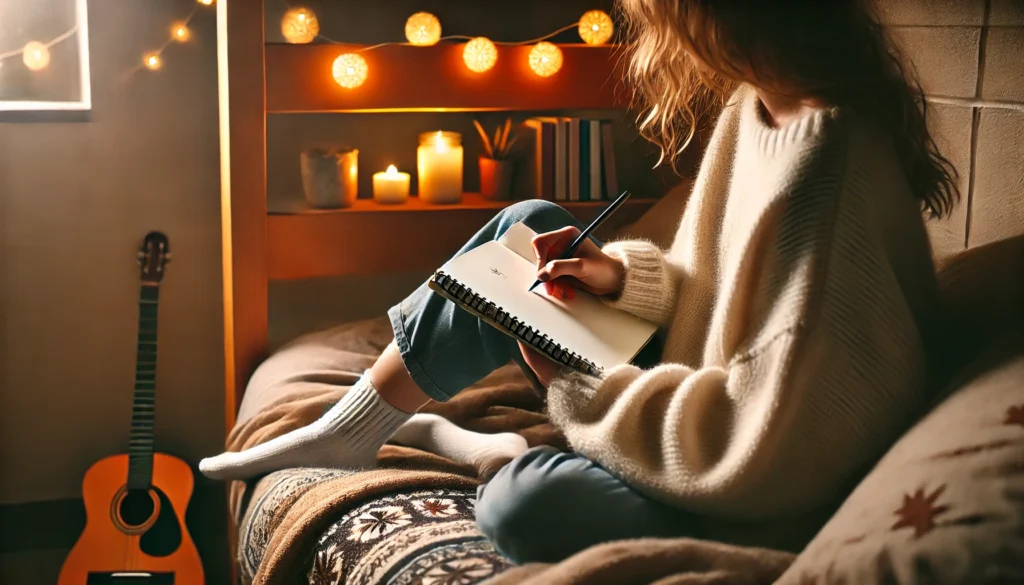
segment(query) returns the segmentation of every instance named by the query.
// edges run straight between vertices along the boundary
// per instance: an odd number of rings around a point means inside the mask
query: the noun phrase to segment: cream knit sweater
[[[721,115],[671,248],[666,252],[643,240],[608,243],[603,250],[625,262],[625,287],[619,299],[609,304],[665,326],[662,364],[646,371],[627,364],[613,369],[599,379],[571,372],[557,377],[549,387],[549,413],[577,451],[602,465],[650,497],[713,517],[767,521],[807,512],[834,499],[899,435],[922,400],[926,380],[925,329],[938,301],[934,267],[921,213],[886,134],[868,121],[841,109],[820,110],[783,128],[771,128],[753,90],[740,88]]]

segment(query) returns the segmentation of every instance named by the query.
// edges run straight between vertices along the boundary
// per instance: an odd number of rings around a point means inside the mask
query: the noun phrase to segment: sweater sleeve
[[[675,273],[668,264],[663,251],[651,242],[640,240],[612,242],[601,248],[606,254],[621,261],[625,269],[623,289],[620,295],[613,299],[603,299],[606,304],[657,324],[664,325],[671,319],[675,306],[678,283]]]
[[[703,364],[665,363],[645,371],[629,364],[608,369],[601,379],[571,372],[554,378],[548,389],[549,414],[574,448],[651,497],[686,509],[723,518],[766,519],[808,512],[831,501],[894,441],[919,403],[925,379],[925,355],[916,325],[883,249],[858,222],[839,222],[827,231],[818,229],[776,247],[771,240],[749,247],[749,264],[763,269],[745,287],[760,293],[740,319],[709,340]]]

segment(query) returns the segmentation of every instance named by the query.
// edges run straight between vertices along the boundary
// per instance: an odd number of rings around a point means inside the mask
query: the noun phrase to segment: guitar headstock
[[[141,280],[147,284],[157,284],[162,280],[166,264],[170,262],[171,256],[168,237],[161,232],[153,231],[146,235],[142,246],[137,255],[138,261],[141,268]]]

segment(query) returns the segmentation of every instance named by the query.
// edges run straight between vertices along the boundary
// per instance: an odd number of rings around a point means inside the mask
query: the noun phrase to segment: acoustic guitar
[[[200,557],[185,524],[185,512],[192,494],[194,479],[190,466],[181,459],[154,451],[154,431],[159,286],[170,258],[169,240],[161,232],[149,232],[138,255],[141,272],[139,303],[139,324],[133,405],[128,453],[109,456],[93,464],[85,474],[82,488],[87,517],[85,529],[64,562],[58,580],[58,585],[110,585],[114,584],[151,585],[203,585],[204,575]]]

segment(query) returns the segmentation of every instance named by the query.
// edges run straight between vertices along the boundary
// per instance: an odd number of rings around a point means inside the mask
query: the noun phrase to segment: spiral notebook
[[[428,282],[430,288],[498,330],[523,342],[557,363],[591,375],[599,375],[606,369],[632,361],[653,336],[657,328],[654,324],[607,305],[591,294],[578,290],[570,300],[547,295],[543,286],[527,291],[536,278],[536,260],[531,243],[535,233],[521,222],[509,228],[500,240],[486,243],[450,261],[436,271]]]

